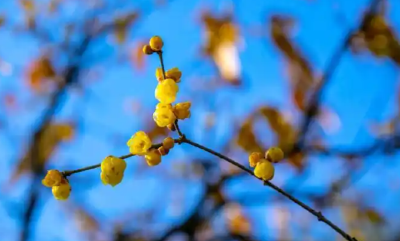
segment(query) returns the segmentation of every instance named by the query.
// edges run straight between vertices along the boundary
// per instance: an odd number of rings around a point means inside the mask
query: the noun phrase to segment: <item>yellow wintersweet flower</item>
[[[118,174],[123,173],[126,168],[126,164],[125,160],[119,158],[114,156],[106,156],[108,157],[104,158],[101,164],[101,171],[106,173],[107,174],[120,175]]]
[[[191,116],[190,108],[191,106],[191,102],[182,102],[184,103],[179,103],[175,105],[173,110],[175,114],[176,117],[181,120],[188,118]]]
[[[264,181],[268,181],[272,179],[274,176],[274,167],[271,162],[268,161],[264,159],[257,163],[257,164],[254,171],[255,176],[264,180]]]
[[[100,176],[102,181],[104,185],[110,184],[111,186],[115,186],[121,182],[124,175],[124,172],[126,168],[126,163],[123,159],[112,156],[108,156],[102,161],[101,166],[101,172]]]
[[[175,80],[175,82],[179,83],[182,75],[182,72],[176,67],[175,67],[167,71],[166,72],[166,78],[169,78]]]
[[[174,114],[172,106],[170,104],[166,104],[160,103],[158,105],[157,103],[156,109],[153,115],[153,118],[159,127],[166,127],[166,126],[175,122],[176,118],[175,114]]]
[[[155,95],[156,99],[165,104],[170,104],[174,102],[176,98],[176,96],[179,90],[179,88],[176,82],[172,79],[165,79],[158,84],[155,91]]]
[[[61,182],[63,178],[62,174],[57,170],[49,170],[46,175],[44,179],[42,180],[42,184],[47,187],[51,187],[60,185]]]
[[[154,36],[150,39],[149,44],[150,46],[153,51],[159,51],[161,50],[163,46],[163,42],[161,38],[162,37],[157,36]]]
[[[165,149],[169,149],[168,150],[173,148],[174,146],[174,139],[170,137],[168,137],[164,139],[162,143],[162,145]]]
[[[156,68],[156,72],[155,74],[156,78],[160,83],[164,78],[162,68]]]
[[[258,152],[254,152],[249,155],[249,163],[251,167],[255,167],[259,161],[260,162],[263,159],[262,154],[263,153]]]
[[[66,179],[63,179],[60,184],[60,185],[52,187],[52,193],[55,199],[60,200],[67,200],[70,195],[71,189],[71,187],[69,183]]]
[[[146,161],[149,166],[155,166],[161,163],[161,155],[158,151],[153,149],[154,150],[150,150],[145,156]]]
[[[284,159],[284,154],[282,150],[278,147],[270,147],[265,154],[265,158],[270,161],[276,163]]]
[[[146,133],[142,131],[138,131],[131,137],[127,143],[128,148],[129,146],[130,152],[131,154],[136,155],[141,155],[141,156],[145,155],[148,150],[152,145],[152,142]]]

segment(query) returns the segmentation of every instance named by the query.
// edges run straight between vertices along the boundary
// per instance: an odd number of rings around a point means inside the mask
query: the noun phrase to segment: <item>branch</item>
[[[305,118],[301,125],[300,131],[300,135],[298,139],[297,146],[298,147],[304,144],[306,134],[314,117],[315,117],[318,112],[318,108],[320,100],[324,92],[326,86],[328,82],[336,70],[339,64],[349,45],[353,33],[357,31],[362,27],[363,21],[361,23],[354,29],[349,30],[346,35],[343,42],[334,53],[328,62],[326,69],[322,72],[324,73],[320,80],[317,84],[308,104],[307,103],[305,114]],[[372,13],[376,11],[379,6],[380,2],[386,0],[372,0],[369,8],[368,13]]]
[[[333,223],[329,220],[320,212],[313,209],[307,205],[286,192],[282,189],[272,183],[268,181],[263,181],[264,185],[268,186],[295,203],[316,217],[320,221],[325,223],[338,233],[343,236],[346,240],[351,241],[357,241],[357,238],[352,237]],[[206,147],[190,140],[186,138],[182,138],[182,142],[191,145],[211,154],[220,158],[226,161],[248,173],[254,177],[262,181],[262,180],[255,176],[252,170],[249,169],[237,162],[224,155]]]

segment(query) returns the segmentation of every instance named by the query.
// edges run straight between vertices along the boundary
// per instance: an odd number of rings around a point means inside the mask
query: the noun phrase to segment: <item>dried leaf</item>
[[[138,41],[133,49],[132,48],[131,55],[131,60],[134,66],[137,70],[143,70],[145,66],[145,55],[142,49],[143,47],[146,43],[142,41],[139,42]]]
[[[266,106],[259,108],[259,113],[267,120],[271,128],[276,135],[278,143],[278,146],[280,146],[284,149],[287,149],[284,147],[291,146],[296,140],[297,135],[296,131],[292,125],[285,119],[284,115],[274,108]]]
[[[128,29],[133,22],[138,18],[138,14],[136,13],[132,13],[121,17],[116,18],[114,21],[114,35],[118,44],[121,44],[125,42],[127,34]]]
[[[75,211],[75,220],[79,229],[84,232],[94,233],[98,231],[99,231],[100,225],[96,218],[86,210],[82,208],[77,208]]]
[[[43,131],[39,138],[34,145],[31,145],[29,150],[25,154],[25,155],[19,162],[16,169],[12,175],[10,182],[11,184],[18,180],[21,175],[29,171],[33,171],[33,167],[35,166],[40,169],[42,169],[52,156],[61,142],[68,141],[72,140],[74,133],[74,127],[69,123],[56,123],[50,125],[45,129]],[[32,156],[36,157],[32,160]]]
[[[253,118],[248,118],[240,128],[236,139],[236,143],[244,150],[249,153],[252,152],[261,151],[261,153],[263,149],[259,143],[253,131]]]
[[[251,224],[248,218],[240,205],[234,204],[227,204],[225,210],[225,215],[228,228],[231,233],[236,234],[250,234],[251,230]]]
[[[28,0],[21,0],[21,3],[24,10],[28,12],[33,12],[35,8],[35,6],[33,2],[34,1]]]
[[[371,209],[366,209],[368,210],[364,210],[364,214],[367,219],[371,222],[375,224],[383,224],[385,221],[384,217],[375,210]]]
[[[41,56],[41,57],[32,63],[28,75],[28,83],[29,85],[33,90],[38,92],[43,91],[44,85],[48,82],[45,82],[54,77],[55,77],[55,71],[51,62],[49,58],[45,56]]]
[[[4,15],[0,15],[0,27],[1,27],[5,24],[6,20],[5,16]]]
[[[217,66],[220,76],[230,84],[240,85],[241,65],[238,52],[237,43],[239,35],[237,26],[233,23],[231,15],[220,17],[213,16],[209,11],[202,14],[202,21],[205,27],[205,38],[206,38],[203,50],[204,54],[211,57]]]
[[[311,64],[307,60],[304,56],[299,47],[295,45],[290,38],[290,34],[289,32],[293,24],[293,19],[285,16],[275,15],[271,17],[270,22],[271,27],[270,34],[272,39],[274,43],[283,55],[287,58],[288,64],[289,73],[293,91],[292,99],[296,107],[304,111],[306,98],[310,91],[314,82],[314,76]]]

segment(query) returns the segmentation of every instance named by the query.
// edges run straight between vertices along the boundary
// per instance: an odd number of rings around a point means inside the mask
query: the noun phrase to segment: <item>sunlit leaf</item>
[[[31,0],[22,0],[20,1],[22,5],[22,6],[25,11],[30,12],[34,11],[35,7],[34,2]]]
[[[41,56],[31,64],[28,74],[28,84],[33,90],[38,92],[43,91],[44,87],[48,80],[54,77],[55,77],[55,71],[53,67],[52,63],[49,58],[45,56]]]
[[[72,140],[74,133],[74,127],[69,123],[56,123],[54,124],[50,124],[42,133],[36,141],[25,153],[24,157],[18,162],[17,167],[12,176],[10,182],[11,184],[16,181],[22,174],[27,172],[32,171],[33,166],[39,167],[41,170],[50,159],[53,155],[56,149],[61,142],[68,141]],[[34,159],[31,158],[34,157]]]
[[[241,206],[237,204],[229,204],[227,205],[226,205],[224,210],[226,219],[227,226],[229,231],[234,234],[249,234],[251,231],[251,224],[249,220]]]
[[[136,43],[134,47],[131,51],[131,60],[133,64],[134,67],[138,70],[143,70],[145,66],[145,59],[146,55],[144,53],[142,49],[143,47],[146,43],[142,41],[140,41]]]
[[[114,20],[114,35],[116,40],[118,44],[120,44],[124,43],[127,37],[127,33],[128,29],[134,21],[138,18],[138,14],[136,13],[132,13],[127,15],[119,17]]]
[[[258,151],[262,151],[263,150],[262,146],[259,143],[253,131],[253,118],[248,118],[243,124],[240,128],[237,136],[236,143],[244,150],[249,153],[252,152]]]
[[[223,79],[231,84],[237,85],[240,84],[241,64],[238,52],[237,43],[239,36],[237,26],[233,23],[231,15],[218,18],[219,17],[213,16],[209,11],[202,14],[202,21],[205,27],[205,35],[204,54],[212,58],[218,69],[220,75]]]
[[[385,222],[385,220],[383,216],[375,210],[373,209],[366,209],[368,210],[364,210],[364,214],[367,219],[371,222],[375,224],[381,224]]]
[[[6,20],[5,16],[4,15],[0,15],[0,27],[1,27],[5,24]]]
[[[290,76],[290,80],[292,87],[292,99],[296,107],[303,111],[305,108],[305,102],[314,81],[312,66],[305,57],[300,48],[291,40],[290,31],[294,22],[293,19],[286,16],[275,15],[270,18],[270,34],[274,44],[285,57],[288,62],[288,72]]]
[[[287,149],[285,147],[292,145],[296,140],[297,135],[296,131],[292,125],[286,119],[283,114],[276,109],[272,107],[266,106],[259,108],[259,113],[265,118],[273,131],[276,135],[278,143],[278,146],[280,146],[285,149]]]

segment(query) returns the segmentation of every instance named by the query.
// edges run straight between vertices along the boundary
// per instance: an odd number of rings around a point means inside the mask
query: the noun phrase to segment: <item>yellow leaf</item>
[[[71,140],[73,136],[74,128],[68,123],[54,123],[56,124],[51,124],[44,129],[38,139],[34,140],[36,142],[29,144],[31,145],[27,151],[22,159],[18,162],[17,167],[11,177],[10,184],[18,180],[21,175],[27,172],[32,171],[33,166],[35,166],[39,169],[43,169],[46,163],[47,163],[54,153],[59,144],[64,141]],[[35,159],[31,160],[33,156]]]
[[[22,7],[23,7],[25,11],[31,12],[34,11],[35,7],[33,2],[30,0],[21,0]]]
[[[263,149],[259,143],[253,131],[253,118],[248,118],[240,128],[236,139],[237,144],[244,150],[249,153],[254,152],[262,151]]]
[[[6,21],[5,16],[1,15],[0,15],[0,27],[2,27],[5,23],[5,19]]]
[[[371,222],[375,224],[380,224],[384,223],[385,220],[384,219],[376,210],[370,209],[368,209],[364,211],[365,217]]]
[[[55,77],[55,71],[51,62],[49,58],[45,56],[41,56],[41,57],[32,63],[29,69],[28,78],[28,83],[31,88],[36,91],[42,91],[44,86],[49,78],[51,78]]]

